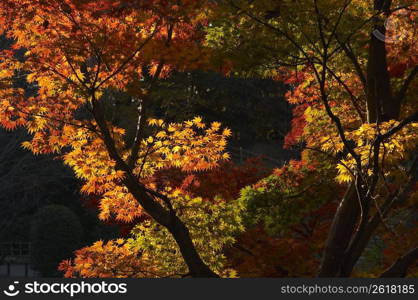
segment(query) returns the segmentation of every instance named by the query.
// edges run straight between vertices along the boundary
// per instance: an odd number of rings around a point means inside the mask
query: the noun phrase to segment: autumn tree
[[[219,50],[217,64],[223,64],[244,74],[267,76],[287,81],[293,87],[287,96],[289,102],[295,106],[293,128],[286,140],[288,146],[294,146],[303,150],[302,158],[324,172],[331,164],[327,177],[336,180],[340,189],[345,191],[342,197],[334,200],[338,204],[323,252],[319,273],[321,277],[349,276],[372,238],[397,231],[389,225],[392,217],[401,211],[416,211],[415,194],[418,173],[417,169],[418,115],[416,98],[418,66],[417,45],[413,38],[416,31],[417,11],[414,1],[375,0],[371,1],[324,1],[318,0],[296,1],[228,1],[217,1],[223,9],[213,12],[219,19],[208,28],[207,44]],[[392,265],[381,276],[405,276],[409,267],[413,266],[418,257],[417,244],[412,242],[392,261]],[[411,240],[416,240],[415,232],[410,231]],[[334,198],[341,193],[333,193]],[[283,201],[281,197],[275,201]]]
[[[197,277],[216,277],[222,273],[222,258],[219,254],[223,246],[233,241],[232,233],[241,230],[239,215],[220,201],[216,205],[158,184],[155,174],[159,171],[173,167],[188,172],[211,169],[229,157],[224,151],[230,131],[215,121],[207,127],[200,118],[178,123],[167,123],[162,120],[150,118],[146,108],[151,99],[150,92],[158,79],[166,77],[173,69],[182,71],[207,65],[208,50],[202,44],[204,33],[201,29],[207,24],[206,9],[209,4],[204,1],[129,1],[119,0],[85,1],[69,0],[7,1],[0,2],[0,16],[2,31],[12,42],[11,49],[2,51],[0,60],[1,98],[0,125],[9,130],[24,126],[33,137],[23,146],[36,154],[58,153],[84,182],[82,192],[100,196],[100,217],[131,221],[142,215],[147,221],[138,225],[128,252],[137,247],[142,248],[142,259],[149,272],[155,271],[155,264],[166,261],[160,274],[173,275],[169,272]],[[125,128],[115,121],[119,99],[128,95],[133,114],[123,120]],[[36,95],[29,95],[16,84],[16,74],[23,75],[36,91]],[[96,244],[92,247],[110,249],[125,243],[115,242],[115,244]],[[16,51],[24,51],[24,58],[18,58]],[[150,260],[147,251],[155,253]],[[130,256],[125,252],[127,261]]]

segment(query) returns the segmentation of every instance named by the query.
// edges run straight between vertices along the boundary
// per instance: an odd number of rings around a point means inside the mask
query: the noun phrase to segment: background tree
[[[58,265],[60,261],[69,256],[71,256],[73,251],[77,249],[80,245],[83,233],[81,224],[77,216],[71,210],[64,206],[56,205],[51,205],[41,208],[33,217],[30,234],[31,248],[31,262],[36,270],[44,277],[54,277],[58,275]]]
[[[249,149],[252,144],[274,139],[279,150],[284,136],[288,132],[290,120],[289,115],[290,108],[287,102],[281,100],[287,89],[286,84],[267,78],[244,78],[231,75],[226,77],[222,73],[195,71],[186,73],[174,73],[169,77],[157,83],[151,109],[156,112],[158,116],[164,119],[176,122],[192,118],[197,115],[202,116],[209,122],[221,120],[223,124],[232,130],[233,137],[230,143],[234,146],[242,146]],[[263,120],[259,119],[260,115],[264,116]]]

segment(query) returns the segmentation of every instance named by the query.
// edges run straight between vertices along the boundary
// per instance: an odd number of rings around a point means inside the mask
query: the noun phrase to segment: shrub
[[[35,270],[39,271],[43,277],[54,277],[60,274],[57,270],[58,265],[60,261],[71,256],[74,250],[76,250],[80,245],[83,230],[78,217],[67,207],[60,205],[49,205],[40,209],[33,217],[31,224],[31,231],[30,236],[32,248],[31,249],[31,261]]]

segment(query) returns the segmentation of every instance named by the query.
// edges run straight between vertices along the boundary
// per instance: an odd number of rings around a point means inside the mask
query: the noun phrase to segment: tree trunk
[[[375,0],[374,5],[375,13],[380,14],[373,19],[373,28],[370,39],[367,72],[367,111],[368,117],[367,119],[370,124],[380,120],[380,122],[399,118],[400,104],[393,96],[390,81],[390,76],[388,71],[386,43],[386,29],[384,23],[385,19],[390,15],[391,0]]]
[[[336,277],[340,275],[340,271],[346,249],[349,243],[359,216],[359,204],[356,192],[355,184],[353,181],[348,188],[340,204],[334,217],[323,254],[321,266],[320,265],[319,277]]]
[[[179,246],[182,255],[190,271],[190,275],[193,277],[203,277],[207,278],[214,277],[220,277],[207,267],[207,265],[203,262],[201,258],[197,252],[193,243],[190,237],[189,231],[185,224],[176,216],[174,214],[171,224],[167,228],[173,236]]]

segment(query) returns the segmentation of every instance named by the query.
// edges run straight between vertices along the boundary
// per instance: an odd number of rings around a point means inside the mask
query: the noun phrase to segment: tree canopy
[[[220,1],[114,0],[87,1],[67,0],[3,0],[0,4],[1,31],[11,42],[10,48],[0,52],[0,125],[8,130],[24,127],[31,136],[22,146],[35,154],[58,154],[83,183],[81,192],[98,198],[99,217],[103,220],[113,219],[133,225],[130,234],[117,240],[100,241],[76,251],[74,260],[64,260],[59,267],[69,277],[172,277],[303,276],[339,277],[356,276],[404,276],[418,273],[416,236],[418,157],[418,122],[417,99],[418,49],[413,37],[417,30],[418,8],[413,0],[343,0],[257,1],[231,0]],[[249,116],[269,127],[265,114],[274,107],[265,100],[277,95],[277,101],[288,101],[278,119],[286,119],[286,107],[292,106],[291,128],[283,124],[284,146],[299,151],[300,158],[268,171],[256,159],[236,166],[226,148],[233,132],[212,116],[227,108],[229,94],[219,97],[220,109],[209,91],[219,89],[213,76],[196,83],[185,79],[199,73],[228,78],[223,84],[232,87],[235,78],[252,82],[261,95],[259,103],[241,110]],[[182,102],[187,96],[207,106],[193,116],[181,111]],[[18,85],[18,78],[26,78],[26,86]],[[251,130],[263,131],[257,123]]]

